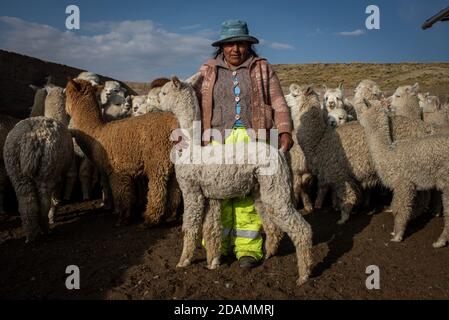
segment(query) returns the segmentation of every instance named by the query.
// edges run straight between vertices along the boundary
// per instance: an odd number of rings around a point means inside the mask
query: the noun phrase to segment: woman
[[[247,142],[254,138],[261,139],[263,135],[254,136],[253,132],[269,134],[266,132],[274,127],[278,130],[280,147],[286,151],[290,150],[293,144],[292,135],[292,122],[290,112],[283,95],[279,80],[268,62],[256,54],[252,45],[259,43],[258,39],[249,35],[247,23],[237,20],[230,20],[223,23],[220,34],[220,39],[212,44],[217,50],[214,58],[206,62],[200,69],[203,79],[198,90],[199,99],[202,113],[202,126],[203,132],[209,132],[213,129],[219,130],[221,134],[221,141],[216,142],[216,137],[203,136],[207,143],[228,143]],[[263,257],[262,246],[263,242],[260,231],[262,226],[260,218],[254,207],[254,203],[251,197],[222,200],[222,217],[223,231],[222,254],[228,255],[232,247],[242,268],[253,268]]]

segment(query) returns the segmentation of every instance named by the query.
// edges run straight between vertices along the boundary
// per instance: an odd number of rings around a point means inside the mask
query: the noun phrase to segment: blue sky
[[[247,21],[252,34],[262,40],[262,44],[256,47],[260,55],[268,58],[271,63],[356,62],[416,62],[449,61],[449,22],[436,24],[432,29],[424,31],[419,28],[427,18],[449,5],[449,0],[394,0],[290,1],[286,0],[266,1],[211,1],[162,0],[156,1],[118,0],[74,1],[47,0],[33,1],[15,0],[0,2],[0,48],[89,70],[123,80],[147,81],[159,76],[167,76],[175,74],[186,77],[194,73],[203,61],[212,54],[211,41],[217,38],[221,21],[233,18]],[[65,29],[65,7],[71,4],[79,5],[81,13],[81,31],[70,32]],[[378,5],[381,15],[381,30],[367,30],[365,26],[365,8],[371,4]],[[342,35],[346,32],[356,35]]]

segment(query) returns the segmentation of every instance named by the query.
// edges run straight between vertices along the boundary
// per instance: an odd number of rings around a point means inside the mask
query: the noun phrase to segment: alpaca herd
[[[178,211],[178,207],[183,203],[183,248],[178,267],[188,267],[192,262],[197,243],[203,236],[208,269],[216,269],[220,264],[221,229],[219,200],[251,195],[261,216],[266,237],[265,258],[275,255],[283,233],[287,234],[295,246],[298,271],[297,285],[306,283],[312,272],[312,228],[297,208],[302,207],[306,213],[323,208],[327,194],[331,193],[332,207],[341,213],[337,224],[347,223],[352,213],[360,206],[369,206],[372,189],[377,186],[392,190],[393,198],[390,208],[394,218],[393,242],[402,241],[409,220],[427,210],[444,216],[444,231],[432,245],[436,248],[444,247],[449,241],[449,106],[442,104],[437,96],[420,93],[419,84],[399,87],[388,99],[373,80],[362,80],[356,88],[353,97],[346,97],[342,83],[336,89],[293,84],[285,97],[292,115],[294,147],[288,152],[274,149],[266,143],[252,142],[241,146],[249,153],[243,162],[218,164],[207,161],[195,163],[195,153],[226,159],[226,148],[220,145],[202,145],[195,135],[194,124],[201,119],[198,100],[194,90],[199,74],[183,82],[176,77],[153,81],[146,95],[130,96],[118,81],[101,82],[96,73],[84,72],[68,82],[65,89],[52,85],[50,77],[44,87],[32,87],[36,95],[28,119],[22,120],[0,114],[0,213],[3,213],[4,187],[9,177],[18,200],[18,207],[27,243],[46,233],[55,221],[61,201],[70,201],[78,178],[83,201],[90,200],[96,181],[101,181],[104,207],[115,210],[119,217],[118,224],[129,223],[135,203],[146,197],[146,207],[143,216],[145,226],[155,226]],[[262,160],[268,153],[271,163],[276,163],[275,170],[266,175],[267,163],[251,162],[252,157]],[[176,129],[181,129],[183,145],[177,144]],[[143,185],[141,177],[149,179],[147,185]],[[316,183],[317,195],[311,193]]]

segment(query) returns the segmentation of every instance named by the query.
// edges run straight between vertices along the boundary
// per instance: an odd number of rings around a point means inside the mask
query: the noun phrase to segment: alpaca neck
[[[376,114],[371,113],[372,116],[367,119],[367,124],[365,128],[365,134],[370,152],[373,160],[377,167],[390,163],[389,159],[394,152],[391,136],[390,119],[383,111],[379,111],[375,113]]]
[[[184,100],[181,106],[180,104],[177,109],[174,113],[177,118],[180,125],[181,129],[185,130],[191,139],[190,138],[189,143],[193,141],[194,145],[201,145],[201,130],[197,127],[201,122],[201,115],[199,105],[197,98],[193,95],[189,95],[188,99]]]
[[[84,97],[78,101],[74,102],[75,106],[72,111],[71,120],[74,128],[87,134],[91,136],[95,136],[95,130],[100,127],[104,125],[99,105],[95,97],[88,97]]]
[[[327,129],[326,125],[323,118],[321,109],[317,106],[310,108],[306,112],[299,113],[299,119],[296,119],[297,127],[296,131],[299,144],[305,153],[309,154],[314,152],[315,148],[319,145]]]

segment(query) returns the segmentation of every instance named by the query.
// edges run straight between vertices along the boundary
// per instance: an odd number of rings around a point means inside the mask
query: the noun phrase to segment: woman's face
[[[245,62],[248,57],[249,50],[250,46],[249,43],[245,42],[229,42],[231,43],[226,43],[221,46],[223,46],[223,50],[224,56],[226,60],[230,65],[235,67],[239,66],[244,62]]]

